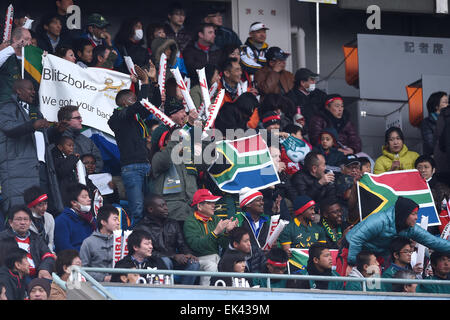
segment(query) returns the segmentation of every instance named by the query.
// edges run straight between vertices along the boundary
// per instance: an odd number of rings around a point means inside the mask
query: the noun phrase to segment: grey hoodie
[[[92,233],[92,235],[85,239],[82,244],[80,250],[80,258],[81,258],[83,267],[110,268],[112,268],[113,264],[113,235],[104,235],[97,230]],[[96,280],[103,283],[105,276],[109,275],[106,273],[90,272],[89,274]]]

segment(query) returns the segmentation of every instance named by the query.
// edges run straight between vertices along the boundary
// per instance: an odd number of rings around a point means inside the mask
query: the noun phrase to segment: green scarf
[[[332,240],[333,242],[337,242],[338,240],[342,238],[342,232],[341,227],[337,227],[337,235],[328,224],[325,219],[322,219],[322,224],[327,234]]]

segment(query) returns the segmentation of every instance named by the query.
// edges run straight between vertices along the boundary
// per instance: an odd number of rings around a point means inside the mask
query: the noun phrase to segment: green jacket
[[[213,232],[217,225],[221,219],[217,216],[212,216],[210,220],[205,223],[197,218],[195,213],[189,216],[185,221],[183,227],[184,234],[186,242],[193,252],[194,255],[198,257],[214,254],[219,254],[220,247],[226,249],[229,243],[228,237],[224,234],[217,235]]]
[[[383,272],[383,273],[381,277],[384,278],[394,278],[394,276],[397,272],[401,270],[406,270],[403,268],[393,263]],[[381,291],[388,292],[392,292],[392,283],[388,283],[384,282],[382,283],[381,284]],[[406,268],[406,269],[411,270],[413,269],[410,267],[408,268]]]
[[[328,284],[328,290],[344,290],[344,282],[342,281],[329,281]],[[310,290],[311,289],[316,289],[317,287],[315,280],[308,280]],[[309,275],[309,274],[306,268],[300,271],[301,276],[302,275]],[[331,272],[331,276],[340,277],[340,273],[339,275],[336,271],[332,270]]]
[[[442,284],[443,285],[435,284],[419,284],[416,288],[416,292],[421,293],[431,293],[446,294],[450,294],[450,284],[446,285]],[[441,278],[439,278],[436,276],[431,276],[426,278],[426,280],[445,280]],[[448,281],[450,281],[450,279],[446,279]]]

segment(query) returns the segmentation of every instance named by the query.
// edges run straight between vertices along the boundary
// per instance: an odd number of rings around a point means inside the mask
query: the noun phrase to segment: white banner
[[[129,89],[131,85],[131,80],[130,75],[114,71],[101,68],[83,68],[73,63],[61,58],[49,54],[42,57],[42,62],[43,66],[39,94],[41,112],[46,119],[50,121],[57,121],[57,113],[60,107],[67,105],[74,105],[79,107],[79,111],[83,119],[83,125],[89,126],[114,136],[114,134],[107,123],[115,108],[117,107],[115,103],[115,98],[118,92],[124,89]]]

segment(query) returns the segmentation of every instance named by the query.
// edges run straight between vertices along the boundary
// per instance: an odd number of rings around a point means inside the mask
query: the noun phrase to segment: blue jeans
[[[144,190],[146,178],[147,175],[150,170],[150,163],[138,163],[124,166],[121,169],[122,180],[124,185],[128,201],[129,213],[131,221],[131,228],[135,226],[143,217],[143,206],[145,194],[144,195]]]
[[[182,266],[177,264],[175,267],[176,270],[194,271],[198,271],[200,269],[200,265],[199,262],[189,260],[186,265]],[[175,282],[180,284],[187,285],[194,285],[196,280],[197,276],[174,276]],[[164,262],[169,270],[173,270],[174,268],[174,264],[172,259],[168,257],[161,257],[161,258]]]

